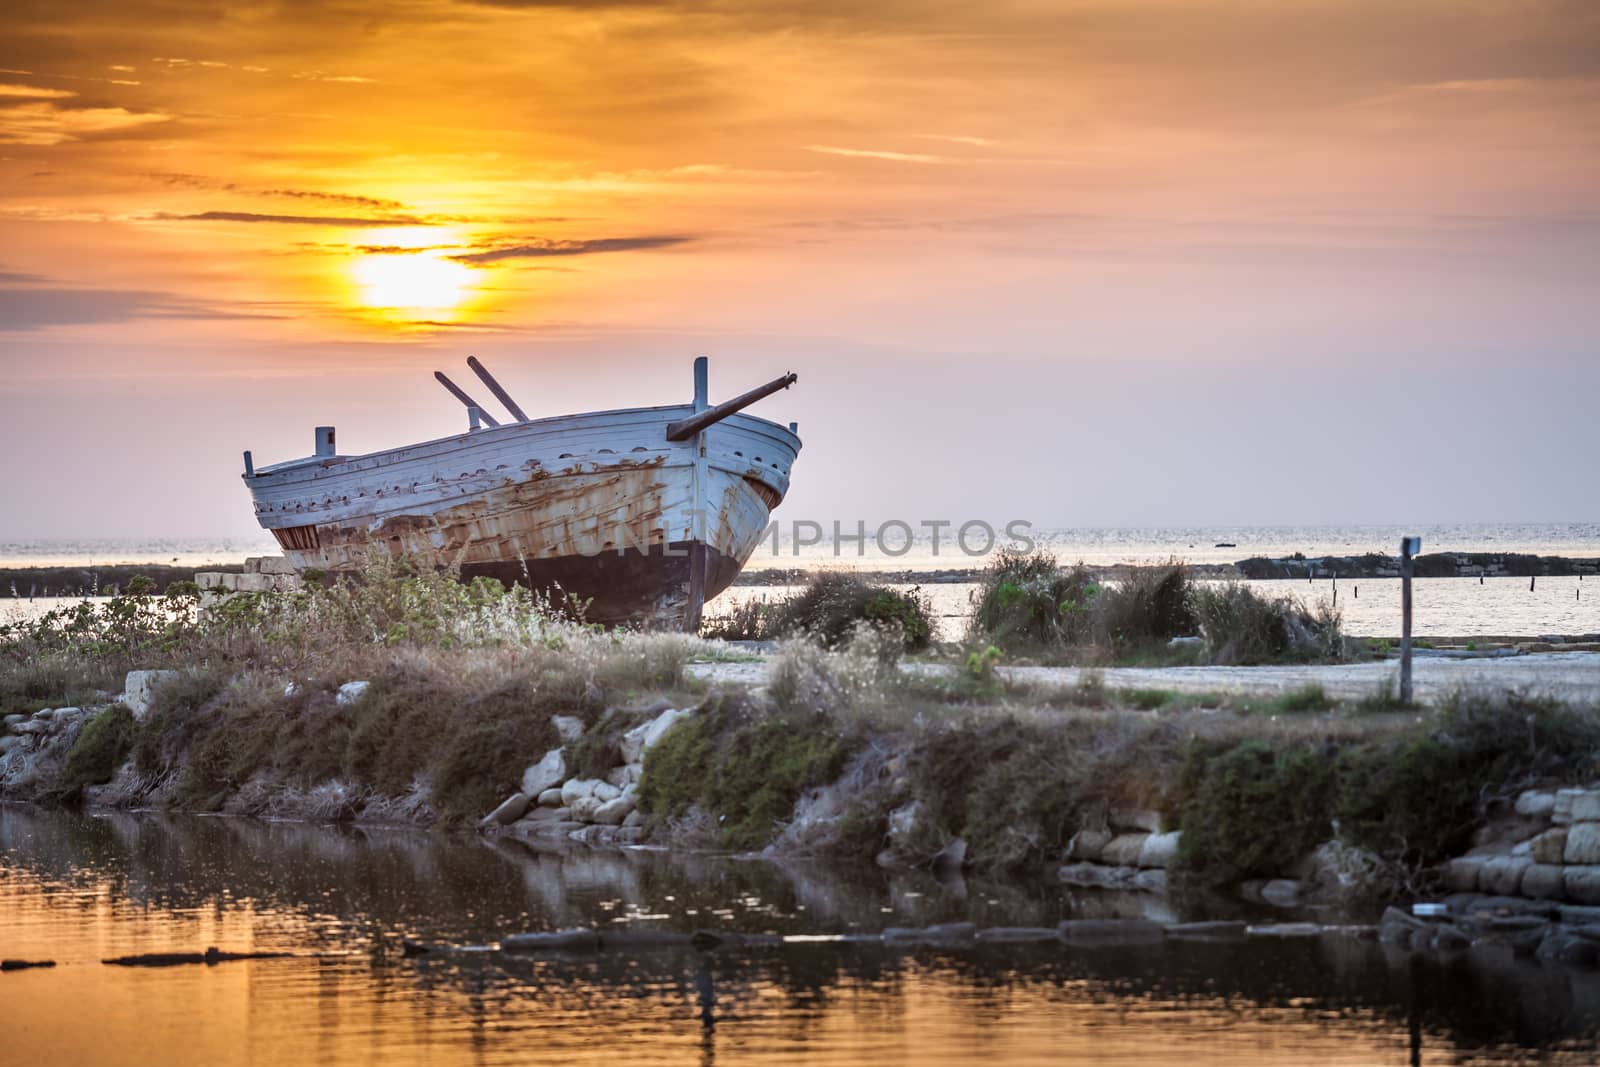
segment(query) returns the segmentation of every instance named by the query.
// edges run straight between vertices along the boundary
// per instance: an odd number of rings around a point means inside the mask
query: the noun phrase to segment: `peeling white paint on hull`
[[[590,599],[589,619],[673,628],[698,624],[700,604],[691,591],[694,569],[704,565],[704,599],[715,596],[729,585],[761,539],[771,511],[783,499],[800,442],[793,431],[746,414],[731,414],[683,442],[667,441],[667,425],[696,413],[692,404],[583,414],[515,423],[363,456],[321,455],[255,470],[245,476],[260,524],[273,533],[295,566],[337,572],[358,569],[372,551],[382,551],[430,566],[460,565],[464,577],[485,574]]]

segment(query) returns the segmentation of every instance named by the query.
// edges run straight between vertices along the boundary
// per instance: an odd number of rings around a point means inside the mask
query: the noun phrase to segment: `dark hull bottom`
[[[590,601],[585,617],[588,621],[609,624],[628,623],[654,629],[698,630],[701,604],[728,588],[743,565],[712,547],[685,541],[643,549],[609,550],[593,557],[574,555],[535,560],[462,565],[462,577],[468,580],[481,576],[497,578],[508,585],[519,584],[563,598],[568,594]],[[704,560],[703,597],[693,596],[693,564],[698,553]]]

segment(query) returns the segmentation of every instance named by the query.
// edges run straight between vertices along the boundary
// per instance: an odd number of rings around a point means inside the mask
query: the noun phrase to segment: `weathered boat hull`
[[[513,424],[366,456],[320,457],[264,468],[247,477],[260,523],[273,533],[296,568],[355,571],[377,550],[432,566],[459,566],[464,577],[489,576],[587,599],[590,620],[675,628],[698,626],[699,604],[726,589],[761,540],[770,512],[785,495],[799,440],[790,430],[753,416],[734,414],[683,443],[666,440],[666,426],[695,410],[684,405],[588,414]]]

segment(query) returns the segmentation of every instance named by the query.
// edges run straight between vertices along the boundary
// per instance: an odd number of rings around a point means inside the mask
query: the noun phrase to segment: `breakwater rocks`
[[[1420,915],[1389,907],[1378,925],[1378,937],[1383,944],[1415,952],[1445,955],[1470,950],[1485,951],[1589,967],[1600,965],[1600,908],[1477,894],[1456,894],[1431,907],[1412,909],[1426,912]]]
[[[1585,788],[1525,791],[1516,799],[1513,816],[1490,825],[1480,835],[1480,842],[1470,853],[1447,863],[1443,883],[1451,890],[1600,906],[1600,786]]]
[[[637,809],[636,789],[642,776],[644,755],[681,719],[693,714],[691,710],[657,706],[652,719],[622,733],[617,750],[621,760],[599,777],[583,777],[569,768],[567,747],[553,748],[523,772],[519,791],[510,795],[481,821],[480,828],[488,830],[503,828],[522,838],[548,840],[566,839],[593,845],[622,845],[638,843],[645,835],[644,817]],[[583,723],[575,717],[555,716],[552,722],[565,743],[576,742],[583,736]]]
[[[1380,935],[1380,927],[1372,924],[1252,923],[1241,921],[1160,922],[1138,919],[1071,919],[1054,926],[1022,927],[980,927],[971,922],[953,922],[921,927],[890,927],[878,933],[823,933],[788,935],[701,929],[690,933],[648,929],[620,930],[581,928],[511,934],[494,945],[457,945],[403,941],[402,954],[411,957],[460,952],[498,951],[510,954],[561,954],[632,953],[644,950],[691,949],[708,952],[830,943],[891,946],[911,950],[919,948],[959,949],[995,945],[1054,944],[1082,948],[1151,945],[1165,942],[1202,941],[1213,942],[1326,938],[1372,940]]]
[[[1510,553],[1447,553],[1421,554],[1414,559],[1414,575],[1419,578],[1448,577],[1464,578],[1495,577],[1587,576],[1600,574],[1600,558],[1573,558]],[[1363,578],[1400,578],[1400,560],[1398,556],[1370,553],[1358,556],[1340,557],[1336,556],[1271,558],[1255,557],[1237,562],[1235,566],[1238,575],[1248,579]]]

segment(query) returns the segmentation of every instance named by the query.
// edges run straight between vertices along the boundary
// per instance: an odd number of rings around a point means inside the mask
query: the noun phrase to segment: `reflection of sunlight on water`
[[[12,957],[57,959],[58,968],[5,975],[10,1054],[38,1062],[202,1064],[313,1062],[336,1064],[705,1063],[719,1052],[748,1063],[1040,1063],[1169,1062],[1174,1048],[1196,1064],[1396,1063],[1406,1055],[1414,969],[1372,943],[1351,938],[1211,946],[1195,943],[1087,950],[1056,944],[933,951],[816,939],[879,910],[887,875],[834,884],[802,869],[700,857],[623,853],[535,854],[509,841],[144,815],[102,818],[0,809],[0,943]],[[1480,1062],[1514,1059],[1551,1040],[1588,1038],[1599,978],[1584,972],[1549,975],[1530,964],[1501,973],[1481,961],[1431,979],[1418,1036],[1430,1062],[1469,1049]],[[705,954],[682,948],[609,954],[512,955],[486,951],[401,958],[398,937],[483,944],[512,931],[596,923],[619,909],[674,917],[668,927],[685,929],[688,902],[734,914],[744,929],[789,928],[784,947]],[[960,918],[981,902],[1010,900],[1002,922],[1040,923],[1113,905],[1104,897],[996,884],[959,897],[925,874],[906,874],[917,888],[894,896],[915,909],[897,921]],[[326,956],[144,971],[100,966],[99,958],[130,953],[200,949],[322,951]],[[800,897],[830,916],[809,927],[795,927]]]

